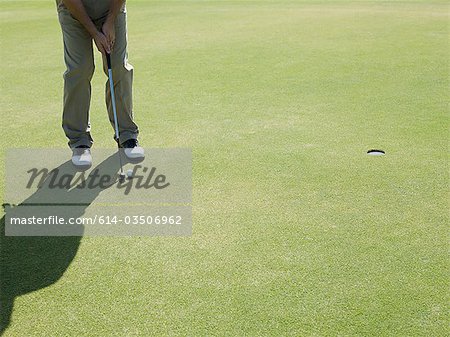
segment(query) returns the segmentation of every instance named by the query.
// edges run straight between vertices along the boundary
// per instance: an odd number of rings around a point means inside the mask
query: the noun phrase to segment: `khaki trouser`
[[[70,13],[61,1],[57,0],[58,16],[62,28],[64,47],[64,57],[67,69],[64,74],[64,94],[62,126],[72,148],[82,145],[91,146],[93,142],[90,132],[89,112],[91,95],[91,81],[94,71],[93,40],[85,29]],[[120,143],[132,138],[136,140],[138,133],[138,126],[133,122],[132,95],[133,67],[128,63],[127,46],[127,28],[126,9],[124,5],[115,22],[116,39],[111,55],[114,85],[120,138]],[[87,12],[99,30],[105,21],[109,8],[110,0],[82,0]],[[114,129],[114,120],[111,102],[109,80],[105,87],[106,104],[111,125]],[[103,55],[103,70],[107,75],[107,67],[105,58]]]

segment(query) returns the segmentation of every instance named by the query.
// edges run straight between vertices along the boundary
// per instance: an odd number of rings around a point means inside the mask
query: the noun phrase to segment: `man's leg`
[[[64,75],[64,101],[62,125],[65,133],[69,141],[69,146],[73,148],[84,145],[90,147],[93,142],[90,133],[89,113],[91,93],[91,81],[94,70],[94,63],[92,41],[91,37],[81,24],[71,16],[68,10],[64,8],[58,8],[59,19],[62,29],[64,45],[64,57],[67,69]]]
[[[132,94],[133,70],[132,65],[128,63],[127,44],[127,29],[126,10],[122,10],[117,16],[115,24],[116,38],[111,57],[116,103],[120,140],[121,144],[130,139],[137,139],[138,133],[138,128],[133,119]],[[105,90],[106,103],[111,124],[114,129],[114,118],[112,109],[109,80],[108,79]],[[108,73],[105,57],[103,67],[106,74]]]

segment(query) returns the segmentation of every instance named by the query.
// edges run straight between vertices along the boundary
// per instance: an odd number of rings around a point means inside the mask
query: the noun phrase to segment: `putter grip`
[[[106,55],[107,65],[108,69],[112,69],[111,64],[111,59],[110,54],[106,53]]]

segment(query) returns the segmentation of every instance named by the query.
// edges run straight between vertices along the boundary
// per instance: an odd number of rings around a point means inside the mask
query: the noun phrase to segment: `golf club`
[[[125,175],[123,171],[123,167],[121,155],[121,151],[119,137],[119,131],[117,114],[116,107],[114,87],[113,76],[111,62],[111,58],[109,53],[106,53],[106,57],[108,70],[108,75],[109,79],[110,89],[112,105],[114,120],[115,131],[115,135],[118,145],[118,151],[120,168],[119,181],[122,182],[125,180]]]

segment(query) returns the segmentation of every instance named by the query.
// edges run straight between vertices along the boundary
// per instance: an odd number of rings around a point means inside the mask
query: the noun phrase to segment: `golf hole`
[[[377,149],[371,149],[367,151],[367,154],[373,156],[381,156],[385,155],[385,151]]]

